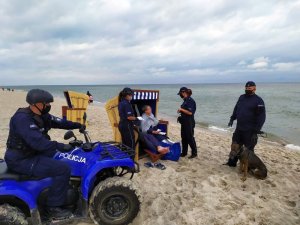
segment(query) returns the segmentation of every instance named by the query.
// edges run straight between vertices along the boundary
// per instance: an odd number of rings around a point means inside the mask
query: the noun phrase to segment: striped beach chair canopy
[[[134,90],[133,100],[137,101],[138,100],[153,100],[158,101],[159,99],[159,91],[157,90]]]

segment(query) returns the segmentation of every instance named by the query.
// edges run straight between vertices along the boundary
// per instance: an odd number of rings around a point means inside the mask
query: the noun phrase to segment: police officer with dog
[[[42,178],[51,177],[52,181],[46,205],[47,205],[46,212],[50,218],[61,219],[70,217],[72,215],[70,211],[62,208],[64,204],[67,193],[71,171],[68,165],[64,162],[53,159],[57,151],[64,152],[70,152],[73,148],[70,144],[65,144],[50,140],[48,132],[51,128],[66,129],[80,129],[81,133],[85,130],[85,126],[75,122],[62,120],[49,114],[53,100],[53,96],[49,92],[38,89],[32,89],[27,93],[26,100],[29,105],[28,107],[18,109],[11,119],[9,126],[9,134],[7,142],[7,149],[5,155],[5,160],[9,169],[14,172],[34,177]]]
[[[232,127],[235,120],[237,120],[236,130],[233,132],[232,142],[241,146],[243,145],[250,150],[253,151],[257,143],[258,137],[257,135],[262,133],[262,128],[266,119],[266,113],[265,106],[264,102],[262,98],[255,94],[256,90],[256,84],[252,81],[248,81],[245,86],[245,94],[241,95],[238,100],[236,104],[232,115],[228,124],[229,127]],[[239,158],[236,157],[232,159],[230,157],[227,164],[230,166],[235,167]]]

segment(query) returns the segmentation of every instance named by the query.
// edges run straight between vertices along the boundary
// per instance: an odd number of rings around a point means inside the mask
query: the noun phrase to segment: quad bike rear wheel
[[[95,188],[90,199],[90,215],[92,219],[96,224],[107,225],[125,225],[130,223],[137,215],[140,209],[141,202],[138,195],[137,190],[134,186],[131,180],[128,180],[124,178],[116,177],[112,177],[114,178],[109,178],[104,181],[99,183]]]
[[[6,204],[2,204],[4,205],[0,205],[0,225],[28,225],[28,220],[27,222],[26,217],[24,214],[19,208],[11,206],[12,205]]]

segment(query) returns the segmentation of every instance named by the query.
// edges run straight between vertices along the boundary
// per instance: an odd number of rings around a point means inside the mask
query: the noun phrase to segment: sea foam
[[[215,126],[209,126],[209,129],[214,130],[220,131],[222,132],[226,132],[230,131],[227,129]]]
[[[288,144],[284,147],[291,150],[298,151],[300,152],[300,146],[299,146],[292,144]]]

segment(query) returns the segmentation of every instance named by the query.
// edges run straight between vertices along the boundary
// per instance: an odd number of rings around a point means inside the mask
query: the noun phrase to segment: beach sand
[[[178,162],[164,161],[167,169],[163,171],[154,168],[148,169],[142,165],[147,159],[140,160],[141,172],[135,176],[133,180],[138,186],[143,197],[143,201],[140,213],[134,221],[133,225],[176,225],[199,224],[203,225],[216,224],[240,224],[260,224],[280,225],[287,224],[300,224],[300,152],[292,151],[279,144],[260,140],[255,152],[265,163],[269,171],[267,180],[258,180],[251,176],[243,183],[240,179],[241,175],[237,168],[232,168],[222,165],[227,159],[230,148],[231,138],[229,134],[223,133],[218,133],[202,128],[196,128],[195,135],[199,149],[199,158],[191,160],[184,158]],[[0,132],[0,158],[5,153],[5,145],[8,134],[8,128],[9,120],[18,107],[26,106],[24,92],[4,92],[0,91],[0,121],[1,125]],[[112,134],[106,113],[103,107],[91,105],[88,109],[88,127],[92,140],[108,141],[112,139]],[[180,127],[174,123],[170,123],[170,136],[173,140],[180,141]],[[61,116],[61,106],[66,104],[64,100],[57,98],[52,107],[52,114]],[[64,130],[51,130],[50,135],[53,140],[63,141]],[[90,220],[79,225],[92,224]]]

